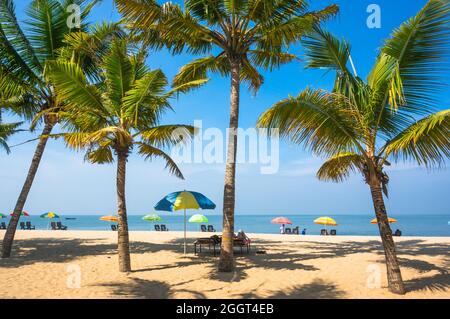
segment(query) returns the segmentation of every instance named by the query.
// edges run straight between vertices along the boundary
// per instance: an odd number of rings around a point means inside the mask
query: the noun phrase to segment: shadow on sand
[[[312,241],[286,241],[282,247],[279,241],[259,240],[254,244],[251,254],[239,254],[237,250],[236,261],[236,270],[232,273],[218,273],[216,269],[218,258],[207,252],[197,255],[189,254],[185,257],[177,259],[176,263],[132,270],[136,273],[201,264],[209,270],[210,279],[223,282],[238,282],[247,278],[247,270],[253,267],[276,270],[286,270],[301,269],[307,271],[320,271],[317,267],[305,264],[305,261],[324,258],[330,259],[347,256],[352,254],[368,252],[378,254],[381,263],[384,258],[383,250],[379,241],[373,240],[366,242],[349,242],[335,243]],[[117,250],[116,244],[102,243],[102,238],[94,239],[60,239],[36,238],[16,241],[12,258],[0,259],[0,269],[14,268],[39,262],[66,263],[83,256],[114,255]],[[437,273],[431,276],[419,278],[406,282],[408,291],[426,290],[437,291],[444,291],[450,287],[450,278],[447,268],[438,266],[419,259],[420,254],[435,257],[440,256],[444,265],[448,265],[450,258],[448,252],[449,248],[447,244],[431,244],[421,240],[406,240],[397,243],[397,250],[399,254],[401,266],[415,269],[422,273],[432,272]],[[140,298],[166,298],[172,296],[174,288],[163,282],[146,280],[135,278],[130,278],[130,283],[109,283],[104,285],[110,287],[119,296],[124,296]],[[344,297],[344,292],[338,290],[332,282],[316,281],[306,285],[296,286],[287,291],[281,291],[273,294],[272,298],[335,298]],[[182,254],[182,238],[161,244],[135,241],[131,243],[131,250],[133,254],[151,253],[163,250]],[[194,291],[184,291],[196,298],[203,298],[204,294]],[[270,253],[258,255],[253,252],[259,250],[270,249]],[[259,296],[249,293],[239,297],[251,298]],[[192,250],[192,239],[188,242]],[[298,252],[297,248],[302,248],[303,253]]]

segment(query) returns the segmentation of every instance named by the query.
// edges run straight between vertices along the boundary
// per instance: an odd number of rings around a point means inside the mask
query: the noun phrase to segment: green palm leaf
[[[424,165],[429,167],[435,165],[443,165],[446,158],[450,158],[450,110],[444,110],[428,116],[418,121],[407,128],[387,143],[384,153],[386,157],[391,155],[395,158],[402,158],[405,160],[414,160],[420,165]]]
[[[317,177],[319,180],[328,181],[341,182],[348,178],[352,172],[357,173],[363,173],[365,162],[365,158],[355,153],[339,153],[326,161],[320,168],[317,173]]]

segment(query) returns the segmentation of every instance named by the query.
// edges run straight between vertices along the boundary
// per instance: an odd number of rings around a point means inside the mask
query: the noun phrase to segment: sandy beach
[[[0,260],[0,298],[226,298],[450,298],[450,237],[408,237],[396,238],[398,253],[408,293],[404,296],[393,295],[387,290],[383,251],[378,237],[335,236],[331,237],[248,234],[252,239],[253,247],[250,255],[237,253],[237,267],[235,273],[217,273],[215,269],[218,258],[204,251],[201,255],[194,255],[192,241],[197,237],[205,237],[205,233],[189,233],[188,255],[183,256],[182,232],[146,232],[134,231],[130,233],[133,272],[126,274],[119,273],[116,251],[116,233],[109,231],[17,231],[13,258]],[[256,254],[256,250],[264,250],[266,254]]]

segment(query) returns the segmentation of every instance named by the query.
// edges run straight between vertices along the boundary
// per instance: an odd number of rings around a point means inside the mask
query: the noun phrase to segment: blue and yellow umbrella
[[[55,214],[57,213],[51,212],[46,212],[48,213],[41,214],[40,217],[43,218],[53,219],[54,218],[59,218],[59,215]]]
[[[215,209],[216,205],[212,201],[202,194],[197,192],[183,190],[183,191],[174,192],[166,196],[155,205],[154,209],[161,211],[169,211],[171,212],[180,210],[184,210],[184,254],[186,254],[186,209]]]

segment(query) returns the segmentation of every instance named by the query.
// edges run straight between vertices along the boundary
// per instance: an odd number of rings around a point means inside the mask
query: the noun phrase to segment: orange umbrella
[[[107,215],[109,216],[104,216],[100,217],[100,220],[105,221],[114,222],[118,222],[118,218],[117,216]]]

